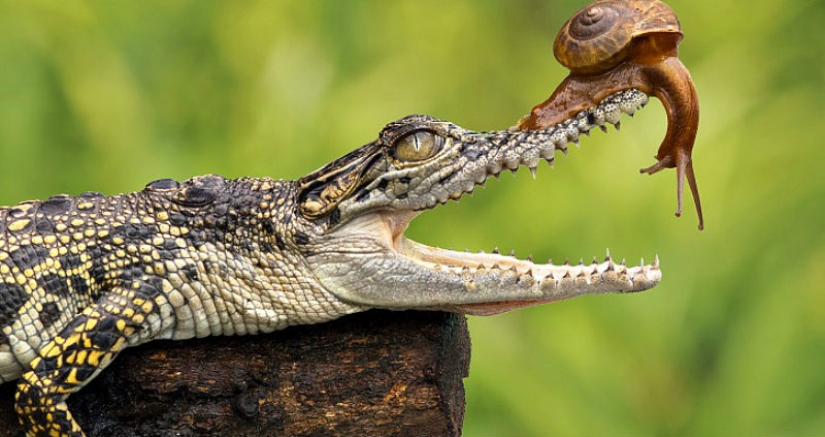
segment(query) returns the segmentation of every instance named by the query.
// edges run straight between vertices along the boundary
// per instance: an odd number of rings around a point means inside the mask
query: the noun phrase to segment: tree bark
[[[88,436],[226,436],[327,435],[460,436],[464,411],[463,379],[468,373],[470,344],[465,317],[450,313],[369,311],[320,325],[295,327],[269,335],[242,337],[215,337],[197,340],[155,342],[123,352],[106,371],[68,401],[69,407]],[[0,387],[0,437],[23,435],[13,410],[14,383]]]

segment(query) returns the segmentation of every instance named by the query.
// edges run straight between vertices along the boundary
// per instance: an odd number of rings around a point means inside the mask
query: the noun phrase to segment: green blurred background
[[[412,224],[408,236],[428,244],[490,250],[494,246],[543,259],[602,257],[608,246],[615,257],[661,257],[665,277],[658,289],[637,295],[591,297],[471,321],[474,351],[467,391],[466,435],[821,435],[825,433],[825,201],[823,100],[825,96],[825,5],[822,0],[698,1],[672,0],[686,34],[680,54],[696,81],[703,109],[694,158],[706,213],[706,230],[700,233],[691,207],[682,219],[673,219],[675,173],[640,177],[637,168],[650,165],[667,123],[658,101],[624,124],[621,133],[595,134],[567,157],[559,157],[554,171],[543,165],[535,182],[525,170],[492,183],[474,196],[424,214]],[[478,130],[507,127],[549,94],[566,73],[550,56],[555,31],[584,1],[285,1],[1,2],[0,7],[0,204],[88,190],[114,193],[139,189],[148,181],[163,177],[183,179],[205,173],[296,178],[373,139],[384,124],[409,113],[427,113]]]

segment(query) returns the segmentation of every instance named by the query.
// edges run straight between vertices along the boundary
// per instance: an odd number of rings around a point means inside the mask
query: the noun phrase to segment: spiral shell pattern
[[[554,45],[554,54],[560,63],[575,73],[594,74],[606,71],[618,64],[626,57],[633,39],[653,33],[664,33],[681,32],[677,18],[670,7],[658,0],[597,0],[579,11],[565,23],[556,38]]]

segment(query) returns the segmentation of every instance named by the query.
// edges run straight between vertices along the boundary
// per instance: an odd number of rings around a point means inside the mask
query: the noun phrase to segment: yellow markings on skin
[[[77,385],[81,382],[77,379],[77,370],[76,368],[72,368],[67,376],[65,381],[69,384],[76,385]]]
[[[25,285],[28,281],[28,280],[24,275],[20,274],[18,274],[15,279],[18,284],[21,285]]]
[[[83,232],[86,237],[89,238],[93,237],[96,233],[96,231],[92,228],[88,228]]]
[[[57,223],[55,226],[55,230],[58,232],[63,232],[67,230],[68,228],[68,226],[64,223]]]
[[[168,213],[165,211],[161,211],[156,214],[157,221],[158,220],[165,221],[169,219]]]
[[[109,235],[109,231],[105,230],[99,230],[97,236],[102,239],[103,238],[107,237]]]
[[[146,301],[141,305],[141,309],[145,314],[151,313],[154,308],[154,304],[150,301]]]
[[[172,227],[169,231],[170,234],[174,236],[179,236],[181,235],[181,231],[180,228],[176,227]]]
[[[111,242],[117,245],[123,245],[125,242],[123,238],[119,237],[113,237]]]
[[[162,236],[155,236],[152,240],[152,245],[157,246],[159,246],[163,244],[164,240]]]
[[[83,233],[79,232],[76,232],[72,234],[72,238],[76,241],[82,241],[84,238]]]
[[[184,248],[188,245],[186,245],[186,241],[181,238],[176,238],[175,241],[176,246],[180,248]]]
[[[164,265],[160,263],[156,263],[154,266],[154,273],[159,276],[165,276],[166,274],[166,270]]]
[[[43,243],[43,237],[39,235],[36,235],[31,238],[32,245],[33,244],[38,245],[42,245]]]
[[[57,240],[57,237],[54,235],[46,235],[48,236],[44,236],[43,239],[44,244],[50,245],[54,244]]]
[[[158,226],[158,230],[162,233],[166,234],[170,233],[170,227],[168,224],[164,223],[160,223]]]
[[[77,209],[80,210],[88,210],[93,208],[94,207],[94,203],[88,202],[82,202],[78,204],[77,205]]]
[[[106,355],[94,350],[91,351],[89,351],[87,359],[87,363],[92,366],[95,367],[99,367],[100,363],[100,359],[101,355]]]
[[[121,332],[125,331],[127,324],[126,326],[126,321],[122,319],[118,319],[115,323],[115,326],[117,330]]]
[[[144,224],[154,224],[155,222],[154,218],[148,216],[144,216],[142,220]]]
[[[80,227],[84,225],[86,221],[80,218],[75,218],[70,221],[70,225],[74,227]]]
[[[97,218],[93,221],[96,225],[101,226],[106,225],[107,223],[107,221],[105,219],[101,218]]]
[[[67,235],[60,235],[58,238],[61,243],[64,244],[68,244],[71,242],[71,238]]]
[[[6,276],[9,272],[10,274],[10,269],[7,265],[3,264],[1,265],[0,266],[0,275]]]
[[[19,231],[25,228],[31,223],[31,219],[22,219],[13,222],[7,226],[7,229],[14,232]]]

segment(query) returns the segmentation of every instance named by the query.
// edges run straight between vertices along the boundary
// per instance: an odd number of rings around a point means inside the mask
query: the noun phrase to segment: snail
[[[679,59],[677,47],[683,37],[679,21],[670,7],[658,0],[598,0],[580,10],[564,24],[555,40],[554,53],[557,60],[571,72],[546,101],[534,107],[529,115],[520,121],[516,128],[521,130],[546,129],[601,101],[608,96],[619,91],[635,88],[662,101],[668,117],[667,132],[656,156],[657,163],[640,171],[652,175],[665,168],[677,168],[677,216],[681,216],[684,182],[687,178],[699,219],[699,230],[703,229],[703,216],[691,156],[698,127],[699,114],[698,97],[689,72]]]

